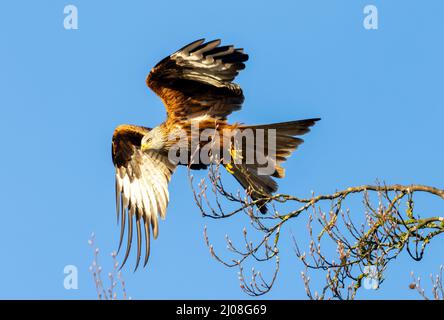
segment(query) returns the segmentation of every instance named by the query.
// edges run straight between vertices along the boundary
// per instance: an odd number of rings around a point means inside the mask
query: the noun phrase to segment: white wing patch
[[[122,265],[124,265],[129,255],[132,239],[134,215],[136,219],[137,243],[137,257],[136,270],[139,264],[141,247],[141,219],[145,225],[145,266],[148,260],[150,241],[150,224],[155,240],[158,235],[158,216],[165,220],[166,214],[166,210],[169,199],[168,184],[175,166],[169,162],[168,158],[154,151],[142,152],[139,148],[135,148],[131,158],[125,166],[116,167],[116,195],[117,213],[121,220],[121,235],[120,239],[119,250],[121,246],[125,227],[126,218],[128,218],[128,228],[127,232],[128,238],[127,250]]]

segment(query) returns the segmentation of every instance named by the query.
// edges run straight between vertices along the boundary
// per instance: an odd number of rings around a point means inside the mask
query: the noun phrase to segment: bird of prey
[[[203,38],[187,45],[159,62],[149,73],[146,80],[146,85],[159,96],[166,108],[167,120],[155,128],[132,125],[120,125],[115,129],[112,139],[112,158],[115,168],[117,215],[121,225],[119,250],[120,249],[127,224],[127,247],[122,266],[126,263],[132,242],[133,228],[137,231],[137,253],[136,270],[141,257],[143,234],[145,239],[144,267],[149,259],[151,232],[154,239],[158,238],[158,215],[164,220],[169,199],[168,183],[178,163],[169,160],[168,152],[177,141],[169,138],[170,134],[179,130],[191,136],[191,123],[198,122],[200,130],[209,128],[219,132],[223,130],[248,129],[275,130],[275,167],[269,175],[262,175],[258,172],[259,164],[242,161],[225,161],[223,164],[253,199],[263,199],[277,191],[278,186],[272,177],[283,178],[285,173],[280,164],[304,141],[296,136],[304,135],[319,118],[263,125],[249,126],[237,123],[229,124],[226,117],[233,112],[240,109],[244,99],[241,87],[233,82],[240,70],[244,69],[248,56],[244,51],[231,45],[220,46],[221,40],[206,42]],[[243,144],[240,149],[229,153],[233,158],[242,159],[245,146]],[[267,210],[265,201],[257,201],[259,209],[263,214]],[[209,164],[191,164],[190,169],[204,169]],[[221,148],[227,147],[223,143]]]

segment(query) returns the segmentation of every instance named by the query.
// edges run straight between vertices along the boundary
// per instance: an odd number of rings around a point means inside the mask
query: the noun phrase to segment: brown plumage
[[[272,124],[251,126],[227,123],[227,116],[233,112],[240,109],[244,99],[241,87],[233,82],[240,70],[244,69],[249,56],[240,49],[236,49],[232,46],[219,46],[220,40],[205,43],[203,39],[189,44],[161,61],[152,69],[146,80],[147,85],[162,99],[167,111],[167,120],[154,129],[131,125],[122,125],[116,128],[112,142],[112,157],[116,172],[116,201],[118,218],[121,223],[120,249],[126,225],[128,226],[127,237],[127,248],[122,266],[127,260],[131,247],[134,227],[137,235],[137,256],[136,269],[139,264],[142,248],[142,238],[145,233],[145,253],[144,266],[148,261],[150,246],[150,233],[157,239],[158,231],[158,216],[165,218],[167,205],[169,200],[168,183],[177,164],[189,164],[193,151],[190,147],[186,163],[175,163],[169,157],[169,152],[178,141],[170,138],[178,132],[184,132],[187,137],[191,138],[193,124],[198,123],[200,132],[210,128],[221,135],[223,131],[250,130],[255,134],[260,131],[265,132],[263,157],[269,158],[267,132],[272,128],[276,133],[276,141],[273,170],[268,174],[261,174],[262,164],[257,161],[248,164],[244,159],[250,148],[257,148],[256,135],[252,146],[243,141],[237,150],[227,143],[220,143],[221,155],[225,151],[229,152],[229,159],[224,159],[223,165],[249,193],[253,199],[262,199],[277,191],[278,186],[272,177],[283,178],[286,174],[281,164],[304,141],[297,137],[308,132],[310,127],[319,119],[310,119]],[[190,169],[205,169],[208,163],[192,163]],[[258,207],[261,212],[266,213],[266,200],[259,200]],[[199,147],[203,147],[208,142],[202,141]]]

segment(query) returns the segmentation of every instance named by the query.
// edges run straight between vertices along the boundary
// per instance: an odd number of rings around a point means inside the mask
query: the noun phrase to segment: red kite
[[[244,99],[241,87],[233,82],[240,70],[244,69],[249,56],[241,49],[237,49],[232,46],[220,46],[220,39],[205,43],[202,39],[193,42],[160,61],[151,71],[146,80],[147,85],[160,97],[165,106],[167,113],[167,120],[153,129],[132,125],[121,125],[115,129],[112,141],[112,157],[116,172],[116,193],[117,213],[121,220],[120,250],[126,223],[128,227],[127,249],[122,265],[126,263],[132,242],[134,219],[137,236],[137,255],[136,270],[140,262],[143,233],[145,234],[145,266],[148,260],[150,251],[150,232],[156,239],[158,235],[158,215],[164,220],[169,199],[168,184],[177,164],[169,159],[169,152],[177,141],[169,138],[173,132],[183,131],[190,139],[192,123],[198,122],[199,130],[211,129],[217,132],[248,129],[268,131],[275,129],[275,162],[273,171],[266,175],[260,175],[258,163],[247,163],[242,160],[245,155],[245,145],[235,152],[229,151],[233,158],[223,164],[249,194],[254,199],[265,198],[278,190],[278,185],[271,177],[283,178],[285,173],[280,164],[304,141],[294,136],[305,135],[318,119],[311,119],[264,125],[249,126],[238,124],[229,124],[226,117],[233,112],[240,109]],[[204,169],[209,165],[192,163],[190,169]],[[258,209],[264,214],[267,209],[264,202],[258,202]],[[236,163],[232,159],[242,159]],[[191,158],[191,149],[187,158]]]

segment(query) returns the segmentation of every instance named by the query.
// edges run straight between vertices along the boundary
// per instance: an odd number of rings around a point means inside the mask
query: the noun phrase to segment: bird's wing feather
[[[147,128],[127,125],[117,127],[113,135],[112,150],[112,156],[116,172],[116,196],[117,214],[121,221],[121,232],[119,250],[122,243],[126,223],[128,225],[127,236],[128,236],[126,252],[122,267],[125,263],[129,254],[132,242],[134,219],[136,223],[137,241],[137,258],[136,269],[139,263],[141,255],[142,225],[145,233],[145,266],[149,257],[151,230],[154,238],[158,237],[158,216],[164,219],[166,215],[166,209],[169,199],[168,184],[176,165],[171,164],[166,156],[154,151],[142,152],[140,148],[142,137],[151,130]]]
[[[244,62],[248,60],[248,55],[244,53],[242,49],[236,49],[232,46],[219,46],[220,40],[211,41],[206,43],[202,39],[189,44],[161,61],[152,69],[147,78],[147,84],[164,102],[169,118],[176,120],[190,119],[206,115],[218,119],[224,119],[232,112],[240,109],[244,99],[240,86],[232,82],[241,70],[245,68]]]

